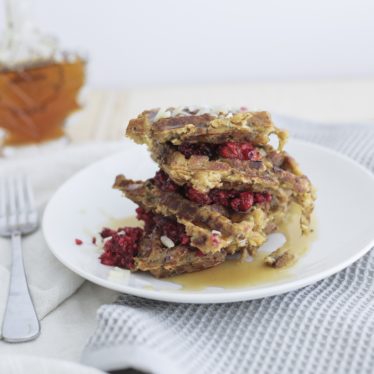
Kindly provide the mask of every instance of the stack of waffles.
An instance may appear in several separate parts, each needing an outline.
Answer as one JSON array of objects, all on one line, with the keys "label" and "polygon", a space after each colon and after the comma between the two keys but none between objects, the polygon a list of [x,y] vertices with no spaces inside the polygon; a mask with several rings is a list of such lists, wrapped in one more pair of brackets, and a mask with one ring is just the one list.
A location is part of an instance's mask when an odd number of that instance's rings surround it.
[{"label": "stack of waffles", "polygon": [[[303,233],[308,234],[315,196],[313,188],[308,178],[302,173],[294,159],[283,150],[287,137],[286,132],[276,128],[267,112],[252,112],[244,108],[217,108],[181,107],[145,111],[129,123],[125,134],[137,143],[146,145],[152,158],[160,167],[155,176],[145,181],[134,181],[119,174],[113,186],[138,205],[137,217],[144,222],[144,229],[125,233],[128,239],[125,245],[108,244],[102,256],[102,262],[128,268],[132,270],[149,272],[158,277],[166,277],[183,273],[198,271],[221,264],[229,256],[237,254],[255,256],[258,249],[266,240],[268,235],[276,230],[283,221],[291,204],[297,204],[301,207],[300,226]],[[281,267],[293,261],[293,255],[286,251],[276,251],[264,258],[268,266]]]}]

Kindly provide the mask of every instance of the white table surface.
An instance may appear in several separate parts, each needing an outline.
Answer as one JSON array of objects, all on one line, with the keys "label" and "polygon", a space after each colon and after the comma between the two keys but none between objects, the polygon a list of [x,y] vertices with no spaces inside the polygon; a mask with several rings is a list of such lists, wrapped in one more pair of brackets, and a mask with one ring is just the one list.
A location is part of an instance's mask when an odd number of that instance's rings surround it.
[{"label": "white table surface", "polygon": [[[374,124],[374,78],[362,80],[325,80],[309,82],[260,82],[244,84],[214,85],[141,89],[122,91],[113,91],[108,89],[92,90],[86,96],[86,105],[84,110],[76,116],[74,123],[69,127],[68,132],[73,142],[87,142],[93,140],[111,140],[120,139],[128,119],[144,109],[160,106],[170,106],[188,104],[215,104],[244,105],[254,109],[263,109],[280,114],[321,122],[347,123],[364,122]],[[112,302],[116,297],[116,293],[86,282],[76,293],[43,319],[41,336],[36,341],[19,344],[8,344],[0,341],[0,354],[29,354],[78,361],[85,342],[95,328],[95,313],[100,305]]]}]

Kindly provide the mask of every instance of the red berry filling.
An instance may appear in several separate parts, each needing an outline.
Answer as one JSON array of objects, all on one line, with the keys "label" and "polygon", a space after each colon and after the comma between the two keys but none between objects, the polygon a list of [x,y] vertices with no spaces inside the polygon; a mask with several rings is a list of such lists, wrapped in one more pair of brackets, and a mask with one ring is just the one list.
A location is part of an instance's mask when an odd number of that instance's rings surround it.
[{"label": "red berry filling", "polygon": [[144,230],[146,233],[150,233],[153,229],[155,225],[154,219],[154,215],[152,212],[148,212],[143,209],[144,208],[138,207],[136,210],[137,218],[138,220],[142,220],[144,223]]},{"label": "red berry filling", "polygon": [[262,192],[264,193],[254,193],[254,201],[259,204],[264,203],[271,202],[272,198],[271,194],[267,192]]},{"label": "red berry filling", "polygon": [[113,229],[107,228],[105,226],[105,229],[104,227],[100,233],[100,236],[104,239],[108,237],[110,237],[114,235],[114,234],[118,231]]},{"label": "red berry filling", "polygon": [[216,158],[217,154],[217,145],[208,143],[183,143],[176,148],[180,152],[188,159],[193,155],[208,156],[210,160],[211,159]]},{"label": "red berry filling", "polygon": [[[145,225],[144,229],[137,227],[125,227],[115,230],[108,228],[103,228],[100,234],[103,239],[107,239],[104,244],[104,251],[100,258],[101,264],[112,266],[116,266],[127,269],[134,269],[134,257],[137,257],[139,244],[144,232],[148,234],[155,228],[159,231],[161,235],[165,235],[173,241],[175,245],[189,245],[190,240],[185,231],[185,227],[174,219],[169,217],[164,217],[160,215],[145,211],[143,208],[136,208],[137,218],[144,221]],[[191,250],[197,250],[196,248],[190,247]]]},{"label": "red berry filling", "polygon": [[185,197],[191,201],[195,202],[200,205],[208,205],[213,203],[213,201],[209,194],[205,193],[203,193],[195,189],[196,188],[186,186],[185,191]]},{"label": "red berry filling", "polygon": [[249,210],[254,204],[254,194],[249,191],[222,190],[216,189],[212,189],[209,193],[214,203],[219,204],[225,207],[229,207],[233,210],[237,212],[245,212]]},{"label": "red berry filling", "polygon": [[179,223],[174,219],[169,217],[165,217],[151,212],[147,212],[142,208],[136,208],[137,218],[145,222],[145,232],[149,233],[156,228],[161,234],[166,236],[171,239],[175,245],[183,244],[181,245],[189,245],[190,240],[185,231],[185,226]]},{"label": "red berry filling", "polygon": [[181,245],[189,245],[190,240],[185,231],[185,226],[177,222],[176,220],[158,215],[155,215],[154,220],[158,229],[165,235],[171,239],[175,245],[183,244]]},{"label": "red berry filling", "polygon": [[255,149],[251,143],[228,142],[219,146],[218,151],[219,155],[224,158],[246,160],[256,161],[260,160],[260,156],[259,152]]},{"label": "red berry filling", "polygon": [[104,228],[100,234],[104,238],[112,237],[106,241],[104,245],[104,252],[100,257],[100,263],[111,266],[116,266],[127,269],[134,269],[134,258],[138,252],[138,245],[143,233],[143,229],[136,227],[126,227],[115,230]]},{"label": "red berry filling", "polygon": [[237,197],[233,198],[230,202],[230,205],[233,210],[239,212],[245,212],[249,210],[252,206],[254,202],[253,194],[251,192],[247,191],[245,192],[240,192]]},{"label": "red berry filling", "polygon": [[219,157],[232,159],[247,160],[256,161],[260,160],[260,153],[254,147],[251,143],[245,142],[227,142],[222,144],[202,143],[182,143],[181,145],[177,146],[177,150],[180,152],[188,159],[193,155],[199,155],[208,156],[211,160]]},{"label": "red berry filling", "polygon": [[160,189],[164,191],[172,192],[176,192],[179,188],[179,186],[171,180],[169,176],[164,172],[164,171],[161,170],[157,171],[153,179],[154,184]]},{"label": "red berry filling", "polygon": [[[255,204],[259,204],[271,202],[272,196],[267,192],[259,192],[243,191],[227,190],[213,189],[206,193],[201,192],[189,185],[186,185],[182,187],[175,184],[165,172],[160,170],[158,171],[153,179],[153,183],[159,188],[164,191],[171,192],[178,192],[190,200],[200,205],[204,205],[217,204],[227,208],[231,208],[234,212],[246,212]],[[148,217],[149,213],[142,210],[138,212],[139,208],[137,210],[138,218],[145,222],[145,228],[147,232],[153,228],[155,223],[152,221],[154,216],[152,214]],[[150,228],[147,230],[148,224]]]}]

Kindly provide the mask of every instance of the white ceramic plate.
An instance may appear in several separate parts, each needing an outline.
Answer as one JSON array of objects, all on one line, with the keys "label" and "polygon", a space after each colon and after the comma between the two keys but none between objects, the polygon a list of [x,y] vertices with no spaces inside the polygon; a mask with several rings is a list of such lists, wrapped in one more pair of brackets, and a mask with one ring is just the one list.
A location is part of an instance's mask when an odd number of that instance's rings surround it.
[{"label": "white ceramic plate", "polygon": [[[113,155],[86,168],[67,181],[55,194],[46,208],[43,220],[43,229],[46,241],[54,255],[67,267],[84,278],[105,287],[126,293],[152,299],[177,302],[200,303],[215,303],[239,301],[265,297],[291,291],[315,282],[342,270],[365,254],[374,244],[373,214],[374,210],[374,178],[372,174],[348,158],[325,148],[301,141],[291,140],[286,148],[299,162],[303,170],[317,188],[316,217],[318,225],[318,234],[309,251],[291,270],[291,275],[284,279],[238,288],[209,288],[199,291],[189,291],[181,289],[177,284],[158,280],[147,274],[132,274],[128,279],[109,276],[112,267],[102,265],[98,260],[99,253],[90,242],[92,235],[97,232],[112,218],[121,218],[134,215],[135,204],[121,196],[120,192],[110,189],[116,174],[123,173],[134,179],[145,179],[153,176],[156,169],[144,147],[137,145],[127,145],[123,152]],[[74,242],[75,237],[82,239],[85,244],[78,247]]]}]

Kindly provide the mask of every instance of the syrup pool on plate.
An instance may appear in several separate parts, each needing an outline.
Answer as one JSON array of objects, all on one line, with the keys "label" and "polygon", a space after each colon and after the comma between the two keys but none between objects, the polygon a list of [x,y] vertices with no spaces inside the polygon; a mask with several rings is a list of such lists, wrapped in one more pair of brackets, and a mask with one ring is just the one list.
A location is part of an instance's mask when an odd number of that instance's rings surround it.
[{"label": "syrup pool on plate", "polygon": [[144,226],[143,222],[138,220],[135,216],[128,216],[130,217],[122,218],[112,218],[112,217],[108,220],[104,226],[113,229],[117,229],[121,227],[127,227],[125,226],[134,227],[142,227]]},{"label": "syrup pool on plate", "polygon": [[[237,288],[254,285],[266,284],[280,280],[286,279],[293,276],[290,269],[295,262],[306,253],[317,236],[316,233],[316,220],[312,217],[312,229],[310,233],[306,235],[302,235],[300,227],[300,207],[293,203],[284,221],[280,226],[277,232],[283,234],[285,239],[284,243],[281,247],[283,251],[288,251],[294,255],[295,261],[286,267],[275,269],[264,264],[264,259],[269,252],[260,250],[257,256],[253,258],[249,257],[243,260],[236,258],[227,259],[224,263],[218,266],[198,272],[188,273],[168,278],[161,279],[167,282],[172,282],[181,286],[183,290],[202,290],[208,287],[229,288]],[[109,218],[105,226],[114,229],[127,226],[136,227],[143,227],[142,222],[137,220],[135,216],[123,218]],[[153,286],[147,285],[148,288]]]},{"label": "syrup pool on plate", "polygon": [[[289,269],[294,263],[286,267],[276,269],[264,264],[264,259],[269,252],[265,253],[260,250],[256,257],[244,260],[236,259],[229,259],[219,266],[198,272],[185,274],[165,279],[181,285],[184,290],[201,290],[208,287],[231,288],[235,288],[268,283],[289,278],[292,274]],[[306,235],[302,235],[300,227],[300,208],[294,203],[290,209],[283,224],[279,228],[278,232],[282,233],[286,240],[282,246],[282,250],[287,250],[295,256],[295,262],[308,250],[311,244],[316,238],[316,222],[312,221],[312,231]]]}]

